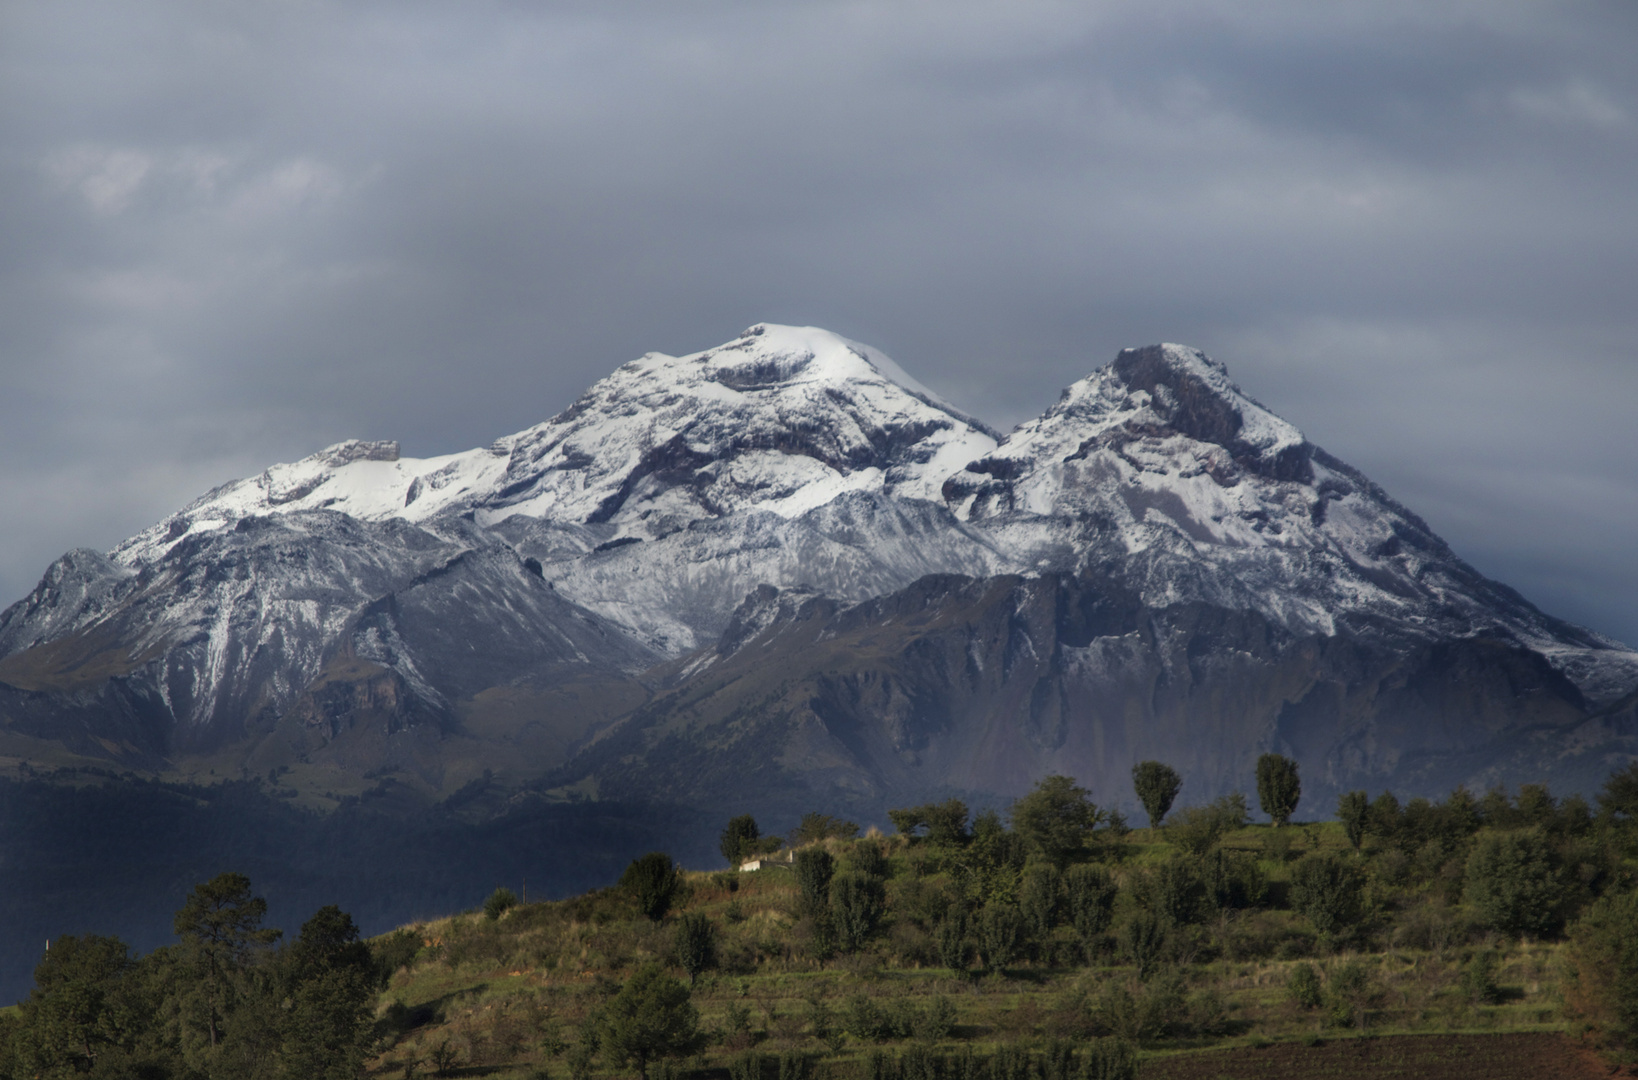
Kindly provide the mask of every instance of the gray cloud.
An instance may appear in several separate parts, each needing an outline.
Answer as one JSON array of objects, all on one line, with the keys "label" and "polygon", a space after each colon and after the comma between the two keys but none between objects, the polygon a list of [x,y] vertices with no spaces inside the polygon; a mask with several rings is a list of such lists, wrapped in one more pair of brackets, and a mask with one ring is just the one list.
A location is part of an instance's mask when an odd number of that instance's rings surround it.
[{"label": "gray cloud", "polygon": [[21,2],[0,8],[0,502],[0,595],[20,596],[63,548],[110,545],[210,486],[349,436],[394,437],[418,455],[474,446],[553,414],[594,378],[650,348],[679,354],[714,344],[757,319],[820,324],[881,346],[936,390],[1003,427],[1025,418],[1123,345],[1181,339],[1223,358],[1242,385],[1416,508],[1468,558],[1554,612],[1638,642],[1638,440],[1629,416],[1638,395],[1638,219],[1631,179],[1638,161],[1638,14],[1630,4],[1380,3],[665,4]]}]

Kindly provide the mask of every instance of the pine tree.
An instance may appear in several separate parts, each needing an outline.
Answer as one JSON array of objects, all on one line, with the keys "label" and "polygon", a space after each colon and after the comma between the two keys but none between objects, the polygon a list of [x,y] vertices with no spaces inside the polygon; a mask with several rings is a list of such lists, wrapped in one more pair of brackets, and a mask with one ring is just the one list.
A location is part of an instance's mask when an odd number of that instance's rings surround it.
[{"label": "pine tree", "polygon": [[260,927],[267,910],[266,900],[253,895],[248,877],[229,871],[195,887],[174,919],[174,929],[181,941],[182,962],[196,980],[183,1002],[188,1024],[203,1031],[212,1052],[221,1040],[224,1020],[234,1006],[246,967],[281,936],[281,931]]},{"label": "pine tree", "polygon": [[619,886],[636,900],[639,908],[646,917],[655,922],[661,921],[669,910],[679,883],[678,869],[669,856],[661,852],[652,852],[633,861],[621,877]]},{"label": "pine tree", "polygon": [[645,1077],[649,1061],[687,1052],[697,1039],[698,1014],[691,1002],[688,988],[666,974],[659,964],[649,963],[641,967],[606,1006],[599,1031],[599,1044],[618,1060],[634,1062]]},{"label": "pine tree", "polygon": [[334,905],[323,907],[302,926],[299,937],[280,960],[287,1002],[280,1047],[281,1073],[284,1080],[348,1080],[359,1075],[369,1048],[372,1006],[380,981],[373,958],[351,917]]}]

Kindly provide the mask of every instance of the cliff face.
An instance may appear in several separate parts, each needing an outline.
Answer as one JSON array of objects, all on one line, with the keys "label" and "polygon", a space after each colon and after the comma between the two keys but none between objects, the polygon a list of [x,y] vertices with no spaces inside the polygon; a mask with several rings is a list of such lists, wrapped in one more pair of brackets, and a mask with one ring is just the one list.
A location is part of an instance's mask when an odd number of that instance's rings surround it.
[{"label": "cliff face", "polygon": [[349,442],[214,490],[106,554],[72,551],[0,619],[0,737],[151,769],[206,755],[257,774],[299,761],[355,778],[395,770],[437,799],[487,769],[508,790],[542,787],[608,799],[665,798],[711,806],[741,798],[869,807],[945,790],[1001,798],[1056,770],[1124,794],[1132,761],[1160,757],[1182,770],[1195,797],[1249,787],[1250,762],[1267,749],[1296,755],[1315,798],[1358,785],[1435,792],[1453,785],[1543,779],[1583,791],[1635,751],[1629,694],[1638,683],[1638,653],[1550,617],[1467,565],[1411,511],[1246,395],[1203,353],[1173,344],[1126,351],[1004,439],[928,392],[878,352],[819,330],[762,325],[715,349],[680,358],[651,354],[619,369],[552,420],[460,455],[406,459],[394,443]]}]

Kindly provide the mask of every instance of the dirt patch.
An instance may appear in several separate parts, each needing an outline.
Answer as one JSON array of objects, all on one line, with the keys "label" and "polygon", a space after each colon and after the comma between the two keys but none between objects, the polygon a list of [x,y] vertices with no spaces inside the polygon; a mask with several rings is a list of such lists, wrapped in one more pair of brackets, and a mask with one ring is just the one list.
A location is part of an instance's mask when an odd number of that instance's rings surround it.
[{"label": "dirt patch", "polygon": [[1491,1035],[1403,1036],[1334,1040],[1315,1045],[1288,1043],[1159,1058],[1144,1063],[1141,1080],[1408,1080],[1606,1080],[1613,1076],[1633,1076],[1628,1070],[1613,1071],[1611,1066],[1570,1038],[1560,1034],[1503,1034]]}]

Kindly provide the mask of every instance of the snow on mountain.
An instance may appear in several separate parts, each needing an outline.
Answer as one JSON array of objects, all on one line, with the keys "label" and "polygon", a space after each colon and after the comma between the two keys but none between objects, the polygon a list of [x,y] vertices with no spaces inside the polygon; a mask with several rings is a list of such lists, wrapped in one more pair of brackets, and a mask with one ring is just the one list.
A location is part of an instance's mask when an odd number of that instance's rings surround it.
[{"label": "snow on mountain", "polygon": [[1482,634],[1510,636],[1558,659],[1563,667],[1602,693],[1638,679],[1638,657],[1617,644],[1544,615],[1512,591],[1476,573],[1418,518],[1354,469],[1325,452],[1231,383],[1223,366],[1195,349],[1172,344],[1123,351],[1113,363],[1064,390],[1061,400],[947,481],[943,492],[960,519],[994,536],[997,546],[1041,570],[1116,569],[1153,607],[1194,600],[1263,613],[1298,634],[1333,635],[1344,624],[1354,634],[1430,637]]},{"label": "snow on mountain", "polygon": [[983,534],[958,522],[944,506],[918,499],[894,498],[881,492],[849,490],[794,518],[761,509],[690,523],[688,527],[642,543],[628,536],[610,540],[584,527],[572,530],[538,519],[515,516],[493,527],[526,556],[539,558],[545,575],[564,595],[624,627],[661,652],[674,655],[712,643],[748,590],[765,583],[812,589],[849,603],[894,591],[930,573],[960,573],[981,577],[1016,569],[1014,561]]},{"label": "snow on mountain", "polygon": [[[846,599],[864,599],[933,572],[991,573],[1010,566],[939,506],[944,477],[997,445],[993,432],[928,391],[881,352],[822,330],[759,323],[723,346],[679,358],[653,352],[623,366],[553,419],[479,449],[428,459],[404,458],[395,443],[350,441],[217,489],[116,548],[111,559],[128,569],[153,562],[180,541],[252,516],[325,509],[367,520],[433,521],[468,513],[478,525],[502,528],[565,595],[624,625],[657,648],[672,654],[694,647],[718,632],[747,589],[759,582],[808,583]],[[616,549],[644,540],[642,552]]]},{"label": "snow on mountain", "polygon": [[[653,352],[614,371],[556,417],[485,447],[428,459],[403,458],[396,443],[351,441],[216,489],[102,556],[75,551],[56,564],[32,595],[0,616],[0,658],[80,636],[127,673],[146,669],[179,722],[256,707],[283,709],[341,652],[386,666],[419,701],[447,712],[459,699],[532,668],[507,640],[524,641],[553,662],[625,670],[709,644],[728,627],[743,596],[762,585],[801,589],[850,604],[894,592],[929,574],[1079,573],[1130,591],[1152,610],[1200,602],[1230,612],[1254,612],[1299,638],[1344,635],[1393,649],[1455,638],[1505,638],[1543,654],[1598,702],[1638,685],[1638,654],[1546,615],[1466,565],[1416,516],[1237,388],[1221,364],[1184,345],[1131,349],[1065,391],[1059,402],[1003,439],[925,389],[879,352],[822,330],[759,324],[720,347],[677,358]],[[472,642],[443,637],[433,627],[484,618],[491,605],[495,634],[472,628],[509,660],[478,679]]]},{"label": "snow on mountain", "polygon": [[819,329],[759,324],[723,346],[679,358],[653,352],[620,368],[553,419],[479,449],[428,459],[401,458],[397,443],[350,441],[217,489],[116,548],[111,557],[127,567],[151,560],[185,536],[223,527],[249,515],[330,509],[366,520],[422,520],[469,511],[484,526],[518,515],[566,524],[611,526],[612,538],[659,538],[698,520],[761,509],[791,519],[849,492],[880,492],[896,497],[936,502],[945,476],[995,447],[995,435],[919,385],[882,353]]}]

